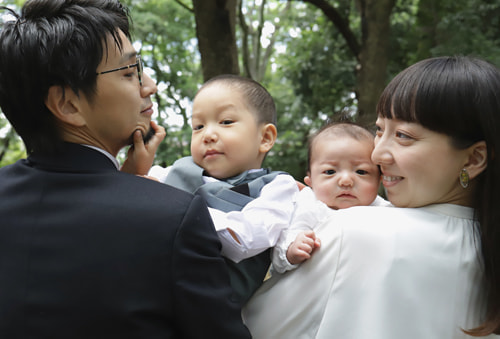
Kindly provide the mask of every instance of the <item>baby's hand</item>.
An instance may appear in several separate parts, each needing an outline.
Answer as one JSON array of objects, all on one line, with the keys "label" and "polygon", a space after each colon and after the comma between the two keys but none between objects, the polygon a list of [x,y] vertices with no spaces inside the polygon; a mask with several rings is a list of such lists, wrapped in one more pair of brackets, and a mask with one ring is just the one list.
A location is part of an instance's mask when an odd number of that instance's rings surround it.
[{"label": "baby's hand", "polygon": [[143,176],[147,175],[153,163],[156,151],[162,141],[166,135],[165,129],[163,127],[159,126],[153,121],[151,121],[151,126],[154,132],[154,134],[146,145],[144,143],[142,133],[138,130],[133,133],[133,146],[130,147],[127,153],[127,158],[124,162],[121,168],[121,171],[129,173]]},{"label": "baby's hand", "polygon": [[294,265],[302,262],[310,258],[313,253],[316,249],[320,247],[320,240],[316,238],[314,231],[305,231],[298,234],[294,242],[290,244],[287,250],[287,259],[289,263]]}]

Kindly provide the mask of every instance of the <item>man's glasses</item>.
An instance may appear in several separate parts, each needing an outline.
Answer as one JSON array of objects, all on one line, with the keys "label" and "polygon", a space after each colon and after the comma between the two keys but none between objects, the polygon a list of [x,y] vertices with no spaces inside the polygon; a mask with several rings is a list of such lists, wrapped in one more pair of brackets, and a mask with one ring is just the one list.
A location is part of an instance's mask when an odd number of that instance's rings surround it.
[{"label": "man's glasses", "polygon": [[140,86],[142,86],[142,81],[143,65],[141,57],[138,55],[136,58],[136,63],[129,65],[110,70],[105,71],[97,73],[95,74],[99,75],[118,71],[131,68],[133,67],[137,67],[138,81],[139,79]]}]

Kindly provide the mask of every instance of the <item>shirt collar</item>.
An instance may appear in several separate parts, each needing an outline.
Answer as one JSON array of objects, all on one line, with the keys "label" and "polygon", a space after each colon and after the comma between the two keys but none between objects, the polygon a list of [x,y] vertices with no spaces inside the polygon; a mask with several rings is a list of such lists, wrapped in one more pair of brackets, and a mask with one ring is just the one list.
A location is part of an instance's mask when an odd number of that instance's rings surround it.
[{"label": "shirt collar", "polygon": [[81,145],[95,150],[100,152],[108,157],[119,171],[120,167],[118,160],[108,152],[102,149],[95,146],[83,144]]}]

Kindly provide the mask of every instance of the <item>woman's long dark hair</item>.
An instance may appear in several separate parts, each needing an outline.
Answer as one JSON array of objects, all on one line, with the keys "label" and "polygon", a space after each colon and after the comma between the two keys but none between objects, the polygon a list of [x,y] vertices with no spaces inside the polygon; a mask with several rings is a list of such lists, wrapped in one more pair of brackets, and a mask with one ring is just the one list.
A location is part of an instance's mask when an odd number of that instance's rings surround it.
[{"label": "woman's long dark hair", "polygon": [[394,78],[384,91],[377,107],[378,115],[387,118],[419,123],[430,130],[448,135],[457,149],[464,149],[483,139],[487,145],[487,167],[477,178],[472,201],[478,223],[477,230],[480,234],[482,259],[484,263],[486,296],[487,300],[486,318],[479,327],[463,331],[474,336],[483,336],[493,333],[500,335],[500,180],[499,157],[494,155],[500,147],[500,70],[491,64],[481,59],[456,56],[458,57],[442,57],[423,60],[408,68]]}]

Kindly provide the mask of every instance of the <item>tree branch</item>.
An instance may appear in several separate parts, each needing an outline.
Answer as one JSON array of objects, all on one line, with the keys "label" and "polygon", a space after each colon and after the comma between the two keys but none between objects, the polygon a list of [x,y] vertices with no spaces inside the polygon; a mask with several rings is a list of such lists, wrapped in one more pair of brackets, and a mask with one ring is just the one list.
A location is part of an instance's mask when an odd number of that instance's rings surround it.
[{"label": "tree branch", "polygon": [[193,13],[194,13],[194,9],[189,7],[189,6],[185,4],[180,0],[175,0],[175,2],[179,4],[182,7]]},{"label": "tree branch", "polygon": [[[346,41],[347,45],[358,61],[359,61],[359,54],[361,50],[360,45],[351,29],[350,29],[348,20],[345,20],[337,10],[330,4],[325,0],[302,0],[303,2],[312,4],[322,11],[327,17],[335,26],[339,31]],[[287,0],[292,1],[294,0]]]},{"label": "tree branch", "polygon": [[243,63],[243,67],[245,71],[245,75],[250,78],[253,78],[251,72],[249,57],[249,52],[248,41],[250,33],[249,31],[250,29],[245,20],[245,16],[243,13],[242,0],[239,1],[238,14],[240,27],[242,31],[242,47],[243,51],[242,53]]}]

